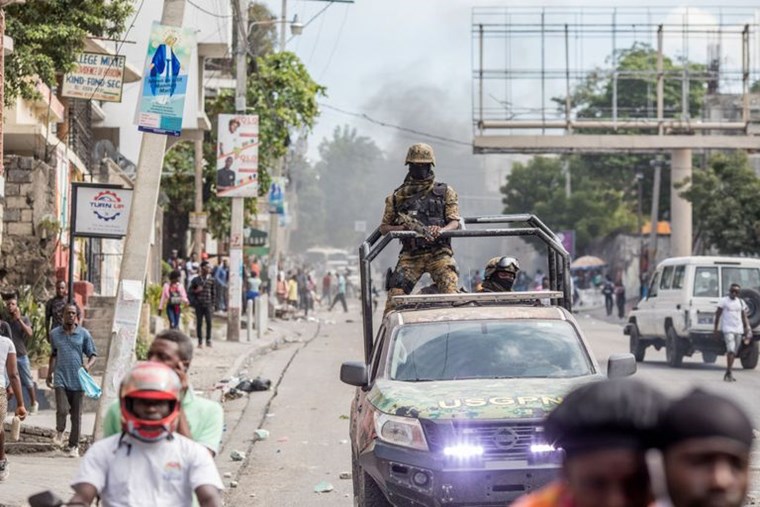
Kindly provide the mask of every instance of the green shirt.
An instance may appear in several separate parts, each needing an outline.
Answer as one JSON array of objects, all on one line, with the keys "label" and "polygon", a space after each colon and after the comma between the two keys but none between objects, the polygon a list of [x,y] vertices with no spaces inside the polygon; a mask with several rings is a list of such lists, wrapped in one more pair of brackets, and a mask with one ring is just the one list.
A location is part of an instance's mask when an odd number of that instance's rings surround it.
[{"label": "green shirt", "polygon": [[[196,442],[201,444],[217,454],[221,442],[224,424],[223,409],[219,403],[195,395],[191,386],[187,391],[182,401],[182,407],[189,425],[192,439]],[[119,401],[115,401],[109,408],[105,416],[103,425],[105,437],[121,433],[122,429],[121,422],[121,411]]]}]

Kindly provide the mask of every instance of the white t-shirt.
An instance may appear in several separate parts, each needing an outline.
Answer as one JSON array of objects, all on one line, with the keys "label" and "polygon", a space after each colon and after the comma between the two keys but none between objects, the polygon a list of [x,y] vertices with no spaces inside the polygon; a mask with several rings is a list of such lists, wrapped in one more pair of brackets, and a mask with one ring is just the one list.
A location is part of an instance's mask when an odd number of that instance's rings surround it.
[{"label": "white t-shirt", "polygon": [[146,443],[126,435],[119,445],[120,433],[94,443],[85,454],[72,484],[87,483],[93,485],[101,497],[103,507],[153,506],[192,506],[195,489],[203,485],[211,485],[223,491],[223,484],[212,458],[206,447],[176,433],[171,440],[164,439],[154,443]]},{"label": "white t-shirt", "polygon": [[718,308],[722,308],[722,311],[720,319],[721,331],[725,333],[733,333],[744,334],[744,329],[741,313],[746,310],[746,303],[740,298],[731,299],[730,297],[726,296],[719,301]]},{"label": "white t-shirt", "polygon": [[16,350],[11,338],[0,335],[0,381],[3,385],[3,387],[7,387],[7,377],[6,366],[7,356],[10,354],[16,354]]}]

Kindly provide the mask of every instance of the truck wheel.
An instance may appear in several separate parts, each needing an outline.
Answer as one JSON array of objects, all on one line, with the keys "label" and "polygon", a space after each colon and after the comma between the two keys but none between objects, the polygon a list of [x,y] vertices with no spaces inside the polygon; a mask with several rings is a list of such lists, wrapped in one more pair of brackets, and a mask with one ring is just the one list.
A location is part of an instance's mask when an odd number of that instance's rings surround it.
[{"label": "truck wheel", "polygon": [[352,475],[354,494],[354,505],[358,507],[392,507],[381,490],[377,485],[372,477],[361,468],[355,456],[352,456]]},{"label": "truck wheel", "polygon": [[717,358],[717,354],[713,352],[702,352],[703,362],[707,364],[712,364],[716,362]]},{"label": "truck wheel", "polygon": [[683,349],[680,343],[680,339],[672,327],[668,327],[666,341],[666,359],[668,364],[672,367],[680,367],[682,364],[684,353]]},{"label": "truck wheel", "polygon": [[646,344],[642,343],[638,329],[636,324],[634,323],[630,326],[629,336],[629,345],[630,353],[634,355],[636,362],[643,362],[644,360],[646,349]]},{"label": "truck wheel", "polygon": [[758,363],[759,353],[759,347],[758,342],[754,341],[748,346],[748,350],[740,357],[741,364],[744,369],[755,369]]},{"label": "truck wheel", "polygon": [[745,288],[740,291],[740,296],[747,305],[748,319],[750,326],[754,328],[760,325],[760,292],[753,289]]}]

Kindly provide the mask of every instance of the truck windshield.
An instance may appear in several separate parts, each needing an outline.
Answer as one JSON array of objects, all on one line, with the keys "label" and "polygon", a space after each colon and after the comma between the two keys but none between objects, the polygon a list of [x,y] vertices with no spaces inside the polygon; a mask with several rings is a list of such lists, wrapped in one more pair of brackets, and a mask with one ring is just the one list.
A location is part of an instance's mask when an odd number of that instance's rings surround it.
[{"label": "truck windshield", "polygon": [[436,322],[403,326],[398,331],[392,344],[390,372],[392,379],[404,381],[425,381],[488,378],[539,378],[554,377],[561,378],[582,376],[592,374],[590,361],[575,329],[567,321],[545,320],[517,320],[508,322],[498,321]]}]

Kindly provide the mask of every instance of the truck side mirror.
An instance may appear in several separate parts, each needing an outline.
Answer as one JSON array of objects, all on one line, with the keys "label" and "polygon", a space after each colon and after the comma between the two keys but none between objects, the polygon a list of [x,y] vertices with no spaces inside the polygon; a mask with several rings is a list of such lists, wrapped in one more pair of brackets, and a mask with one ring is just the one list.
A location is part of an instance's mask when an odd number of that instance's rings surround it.
[{"label": "truck side mirror", "polygon": [[617,354],[613,354],[608,358],[607,377],[611,379],[614,378],[620,378],[632,375],[637,371],[637,367],[635,359],[633,355],[629,353],[621,353]]},{"label": "truck side mirror", "polygon": [[364,362],[358,361],[350,361],[344,362],[341,366],[340,375],[340,380],[347,384],[359,387],[365,387],[368,383],[368,375],[367,368]]}]

